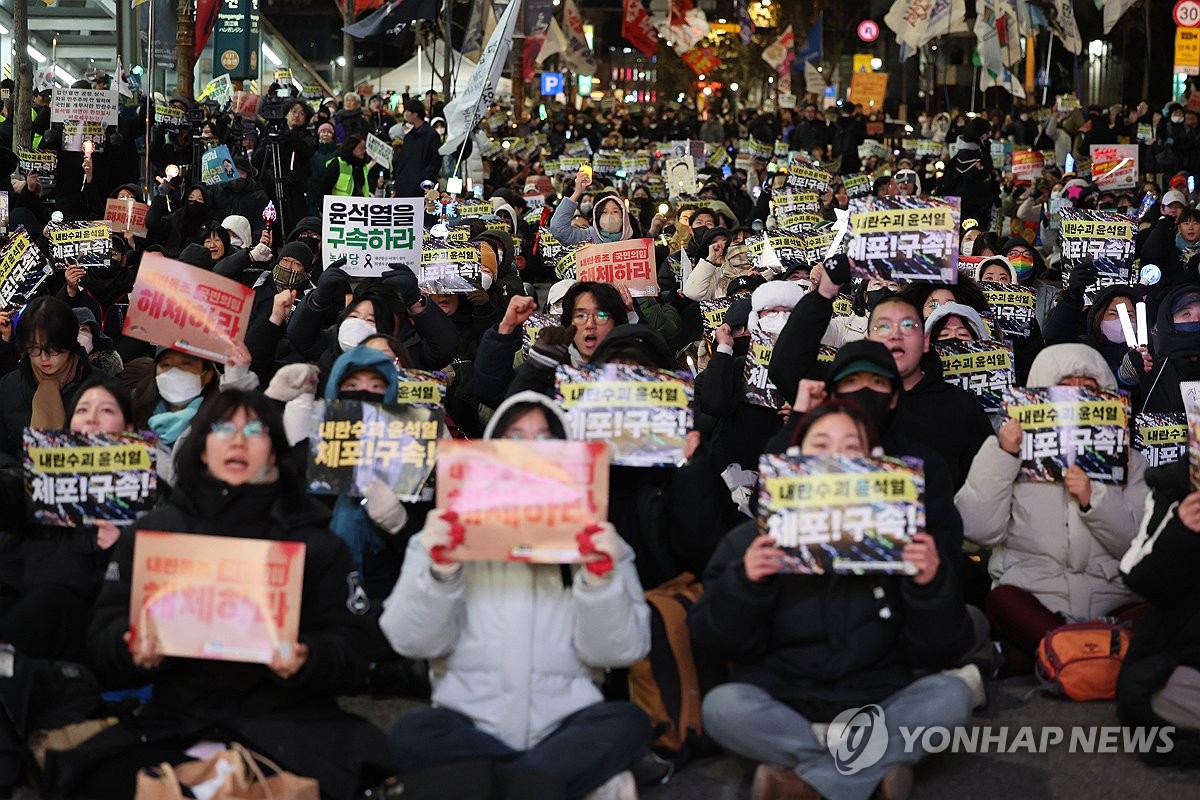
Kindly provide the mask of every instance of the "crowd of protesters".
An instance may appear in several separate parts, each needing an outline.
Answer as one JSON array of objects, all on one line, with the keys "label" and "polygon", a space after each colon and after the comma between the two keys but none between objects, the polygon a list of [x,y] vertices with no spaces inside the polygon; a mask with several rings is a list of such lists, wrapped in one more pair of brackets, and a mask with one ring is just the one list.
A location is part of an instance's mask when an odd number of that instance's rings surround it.
[{"label": "crowd of protesters", "polygon": [[[1030,674],[1041,638],[1066,622],[1117,616],[1135,630],[1118,686],[1118,714],[1125,725],[1176,726],[1176,747],[1159,762],[1200,765],[1200,649],[1194,569],[1200,562],[1200,498],[1183,461],[1153,469],[1132,449],[1124,484],[1098,483],[1073,465],[1058,483],[1021,482],[1020,424],[985,413],[976,396],[946,382],[932,341],[990,339],[982,280],[1037,290],[1036,322],[1013,345],[1019,386],[1125,390],[1136,413],[1184,413],[1180,384],[1200,379],[1200,215],[1194,178],[1200,171],[1200,115],[1189,106],[1025,107],[979,115],[952,110],[898,122],[848,104],[767,111],[736,107],[733,95],[638,107],[607,103],[535,115],[495,104],[452,156],[438,153],[449,130],[436,92],[304,99],[272,86],[255,119],[188,98],[159,98],[185,112],[183,124],[146,124],[145,101],[126,106],[98,149],[85,157],[49,118],[48,94],[37,95],[33,148],[57,153],[53,179],[19,170],[8,98],[0,125],[0,160],[12,174],[8,221],[45,249],[48,222],[102,220],[110,197],[148,203],[145,235],[113,234],[106,264],[60,263],[31,303],[0,312],[0,485],[6,486],[0,553],[0,636],[24,663],[76,663],[108,697],[56,723],[114,715],[118,723],[47,759],[43,788],[49,797],[131,798],[140,768],[186,761],[197,741],[241,742],[340,798],[457,781],[509,787],[509,797],[631,797],[654,763],[650,718],[630,701],[625,669],[661,646],[643,593],[689,572],[704,586],[687,619],[692,642],[729,668],[726,680],[704,687],[703,730],[726,750],[758,761],[754,797],[907,797],[919,753],[905,753],[899,726],[967,726],[991,679]],[[305,492],[304,455],[313,398],[394,402],[398,369],[447,370],[453,377],[444,403],[455,436],[472,439],[568,439],[568,428],[552,391],[557,367],[615,364],[688,372],[695,379],[694,426],[678,466],[611,467],[608,521],[580,533],[584,565],[458,562],[462,525],[432,502],[402,502],[385,483],[329,504]],[[134,537],[139,529],[305,542],[300,641],[269,665],[164,657],[153,636],[129,626]],[[753,518],[760,455],[912,456],[924,461],[926,525],[903,549],[909,575],[782,575],[783,554]],[[772,195],[785,190],[788,163],[817,164],[835,176],[819,195],[815,230],[831,229],[851,203],[844,177],[867,175],[869,197],[960,198],[960,254],[977,258],[951,285],[854,279],[850,258],[751,260],[747,240],[784,229]],[[27,522],[21,436],[26,427],[101,433],[150,430],[157,439],[160,504],[131,527],[56,528]],[[470,293],[427,294],[407,267],[360,279],[323,257],[322,208],[327,197],[422,197],[427,224],[462,228],[483,260],[482,278]],[[126,335],[125,316],[143,256],[155,252],[254,288],[250,327],[222,364]],[[1137,228],[1135,262],[1159,275],[1101,288],[1095,268],[1065,270],[1057,229],[1065,207],[1126,214]],[[655,240],[658,295],[640,298],[615,285],[558,277],[551,247],[645,238]],[[844,709],[882,707],[892,741],[875,764],[846,775],[827,746],[828,725]],[[401,714],[387,734],[337,706],[336,698],[367,690],[432,699],[432,707]],[[1139,144],[1138,183],[1118,190],[1099,187],[1084,170],[1093,144]],[[769,378],[786,401],[779,410],[746,402],[744,370],[754,336],[774,342]],[[664,145],[687,139],[718,154],[682,195],[663,178]],[[561,155],[649,152],[639,174],[562,173]],[[992,159],[995,141],[1055,154],[1026,182]],[[457,218],[445,183],[458,162],[491,213]],[[212,186],[197,179],[201,153],[228,145],[237,179]],[[1146,302],[1153,332],[1148,345],[1127,343],[1118,317]],[[736,298],[706,338],[701,302]],[[390,164],[367,157],[368,137],[390,143]],[[524,329],[536,313],[553,317],[530,345]],[[919,156],[901,143],[914,138],[934,143]],[[739,151],[750,140],[785,158]],[[75,88],[109,88],[104,74]]]}]

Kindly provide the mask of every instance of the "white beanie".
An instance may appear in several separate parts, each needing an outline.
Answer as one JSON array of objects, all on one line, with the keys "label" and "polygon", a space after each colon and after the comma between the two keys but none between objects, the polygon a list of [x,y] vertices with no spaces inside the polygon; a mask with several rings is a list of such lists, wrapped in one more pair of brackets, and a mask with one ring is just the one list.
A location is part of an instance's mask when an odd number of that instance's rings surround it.
[{"label": "white beanie", "polygon": [[751,295],[751,312],[749,316],[748,324],[749,330],[757,330],[759,314],[764,309],[775,307],[794,308],[805,294],[804,287],[794,281],[778,280],[773,280],[765,283],[756,288]]},{"label": "white beanie", "polygon": [[991,336],[977,311],[969,306],[955,302],[939,305],[929,316],[925,322],[925,333],[931,336],[938,323],[950,316],[956,316],[963,320],[973,331],[977,341],[991,340]]},{"label": "white beanie", "polygon": [[252,237],[252,229],[249,221],[245,216],[237,215],[229,215],[221,223],[222,227],[230,233],[232,237],[236,237],[240,242],[240,246],[248,248],[253,246]]},{"label": "white beanie", "polygon": [[989,256],[979,263],[976,269],[975,280],[982,280],[982,274],[987,267],[995,263],[998,263],[1005,267],[1009,274],[1011,283],[1016,285],[1018,282],[1017,275],[1008,258],[1001,256]]}]

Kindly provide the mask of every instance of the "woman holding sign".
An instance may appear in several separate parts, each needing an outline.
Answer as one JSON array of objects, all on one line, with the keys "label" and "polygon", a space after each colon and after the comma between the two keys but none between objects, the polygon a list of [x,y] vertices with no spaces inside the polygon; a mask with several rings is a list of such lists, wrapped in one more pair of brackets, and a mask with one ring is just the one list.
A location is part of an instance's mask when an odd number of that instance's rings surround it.
[{"label": "woman holding sign", "polygon": [[[402,774],[453,763],[483,759],[506,765],[509,781],[526,780],[530,797],[582,797],[608,781],[633,783],[626,771],[650,743],[650,726],[645,714],[627,702],[604,702],[596,681],[605,669],[627,666],[645,656],[649,648],[649,613],[637,578],[632,551],[607,521],[579,532],[580,550],[589,560],[575,566],[455,560],[465,532],[454,513],[433,511],[422,532],[410,540],[400,579],[386,604],[379,624],[397,652],[409,658],[431,658],[434,708],[406,713],[396,721],[390,736],[394,761]],[[565,438],[566,422],[556,404],[540,394],[525,391],[498,407],[484,438],[533,440]]]},{"label": "woman holding sign", "polygon": [[[186,751],[200,741],[237,741],[279,762],[286,769],[318,779],[324,798],[354,797],[365,765],[386,763],[386,744],[377,728],[338,709],[335,695],[355,690],[365,678],[371,633],[367,605],[354,602],[357,579],[349,551],[327,528],[328,514],[304,492],[302,478],[287,458],[288,444],[279,412],[259,393],[225,391],[202,405],[178,457],[178,477],[190,491],[174,493],[168,506],[144,516],[133,530],[123,531],[106,574],[87,641],[93,667],[105,687],[154,685],[153,698],[130,718],[65,754],[57,764],[57,784],[66,796],[129,800],[138,768],[189,760]],[[213,651],[188,634],[211,619],[226,619],[228,597],[248,597],[263,569],[274,586],[289,586],[295,561],[260,563],[225,559],[210,537],[229,537],[229,553],[246,551],[261,540],[303,545],[302,573],[296,595],[290,588],[273,591],[270,617],[271,662],[257,662],[258,653],[225,652],[219,661],[193,654]],[[192,559],[193,575],[201,564],[220,563],[207,583],[194,583],[186,605],[131,608],[131,593],[161,592],[183,573],[154,571],[152,564]],[[135,553],[152,542],[140,531],[204,535],[194,543],[154,536],[158,549],[171,545],[173,553],[138,560],[135,573]],[[284,628],[298,624],[296,638],[288,642]],[[193,653],[185,657],[163,651],[176,648]],[[153,586],[134,584],[136,573]]]},{"label": "woman holding sign", "polygon": [[[703,701],[704,730],[730,751],[761,762],[754,783],[754,797],[821,797],[865,799],[877,791],[884,797],[907,796],[921,751],[906,753],[899,727],[942,726],[952,730],[970,719],[973,695],[966,680],[947,674],[915,674],[945,668],[972,645],[972,627],[952,571],[942,564],[933,537],[917,532],[901,553],[914,570],[911,575],[783,575],[785,554],[770,537],[759,535],[759,521],[748,521],[728,533],[709,563],[703,581],[705,592],[687,619],[695,642],[732,661],[734,681],[711,690]],[[803,417],[793,440],[803,456],[867,456],[879,444],[872,422],[856,404],[835,400],[816,406]],[[874,763],[857,764],[848,744],[838,744],[830,721],[845,722],[852,737],[870,711],[880,712],[873,724],[886,726],[886,737],[872,732],[869,719],[861,735]]]}]

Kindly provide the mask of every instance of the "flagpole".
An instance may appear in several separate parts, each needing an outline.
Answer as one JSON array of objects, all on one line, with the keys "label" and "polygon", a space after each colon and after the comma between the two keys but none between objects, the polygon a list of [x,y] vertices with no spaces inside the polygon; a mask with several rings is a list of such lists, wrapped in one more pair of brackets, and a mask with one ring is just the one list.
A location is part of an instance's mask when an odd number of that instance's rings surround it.
[{"label": "flagpole", "polygon": [[1054,34],[1051,32],[1049,36],[1049,41],[1047,49],[1047,55],[1045,65],[1045,69],[1046,73],[1042,96],[1042,105],[1045,106],[1047,102],[1047,97],[1051,81],[1051,58],[1053,50]]},{"label": "flagpole", "polygon": [[147,85],[142,93],[146,104],[145,170],[145,202],[151,202],[153,179],[151,174],[150,159],[152,136],[152,118],[154,106],[153,85],[154,63],[153,59],[154,37],[154,16],[155,0],[149,0],[147,32],[148,33],[147,60],[145,72]]}]

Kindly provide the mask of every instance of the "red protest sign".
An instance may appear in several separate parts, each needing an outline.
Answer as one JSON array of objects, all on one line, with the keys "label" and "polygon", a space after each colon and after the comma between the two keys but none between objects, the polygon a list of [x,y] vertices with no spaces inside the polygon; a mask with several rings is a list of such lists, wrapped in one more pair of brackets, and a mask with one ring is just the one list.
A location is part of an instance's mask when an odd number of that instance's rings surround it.
[{"label": "red protest sign", "polygon": [[656,296],[659,291],[656,273],[654,243],[653,239],[636,239],[600,244],[590,244],[578,251],[576,258],[576,276],[579,281],[597,281],[627,287],[633,297]]},{"label": "red protest sign", "polygon": [[144,531],[136,533],[130,607],[130,629],[140,637],[157,637],[159,653],[172,656],[269,664],[277,652],[287,658],[298,639],[306,545],[296,542]]},{"label": "red protest sign", "polygon": [[143,257],[131,298],[123,333],[137,339],[224,363],[232,346],[243,341],[251,309],[253,289],[232,280],[155,253],[148,253]]},{"label": "red protest sign", "polygon": [[523,561],[539,563],[574,563],[582,560],[576,537],[589,525],[607,518],[608,501],[609,449],[604,443],[571,441],[452,440],[439,444],[437,484],[437,508],[456,512],[465,530],[463,543],[454,553],[459,560],[492,561]]},{"label": "red protest sign", "polygon": [[111,198],[106,202],[105,213],[105,220],[111,223],[111,230],[115,233],[131,232],[136,236],[145,237],[148,233],[145,220],[149,209],[149,205],[130,199],[121,199]]}]

